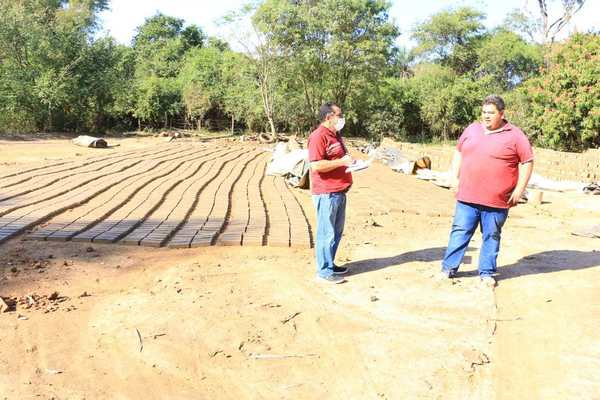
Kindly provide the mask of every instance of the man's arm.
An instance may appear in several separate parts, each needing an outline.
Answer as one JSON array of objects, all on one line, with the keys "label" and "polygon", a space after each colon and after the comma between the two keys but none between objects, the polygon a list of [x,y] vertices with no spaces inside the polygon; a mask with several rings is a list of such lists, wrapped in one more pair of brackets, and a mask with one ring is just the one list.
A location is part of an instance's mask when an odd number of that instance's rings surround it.
[{"label": "man's arm", "polygon": [[526,188],[531,176],[533,169],[533,160],[524,163],[519,165],[519,176],[517,184],[515,188],[508,201],[509,205],[513,206],[516,205],[521,198]]},{"label": "man's arm", "polygon": [[324,160],[314,161],[310,163],[311,169],[316,172],[328,172],[340,167],[344,166],[348,166],[352,164],[352,159],[350,155],[346,155],[340,159],[332,160]]},{"label": "man's arm", "polygon": [[462,157],[461,153],[457,150],[455,150],[454,153],[451,167],[450,172],[450,183],[452,188],[457,188],[458,184],[460,169],[462,161]]}]

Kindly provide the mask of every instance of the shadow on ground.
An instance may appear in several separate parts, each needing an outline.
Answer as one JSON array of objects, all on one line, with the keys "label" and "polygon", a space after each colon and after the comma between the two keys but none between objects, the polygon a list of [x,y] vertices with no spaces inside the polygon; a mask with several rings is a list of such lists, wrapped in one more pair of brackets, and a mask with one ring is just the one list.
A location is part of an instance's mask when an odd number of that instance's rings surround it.
[{"label": "shadow on ground", "polygon": [[567,270],[578,270],[596,267],[600,266],[600,251],[589,251],[591,252],[572,250],[552,250],[526,256],[511,265],[503,266],[498,269],[499,273],[498,280],[509,279],[529,275],[550,273]]},{"label": "shadow on ground", "polygon": [[[567,270],[578,270],[600,266],[600,251],[591,251],[591,252],[572,250],[552,250],[529,255],[522,258],[512,264],[498,267],[498,273],[497,280],[503,280],[515,278],[522,276],[542,274],[562,271]],[[476,269],[471,271],[459,271],[456,277],[470,277],[479,275]]]},{"label": "shadow on ground", "polygon": [[[551,273],[566,270],[578,270],[600,266],[600,251],[552,250],[526,256],[512,264],[498,267],[498,280],[509,279],[529,275]],[[435,262],[442,261],[446,247],[436,247],[408,252],[395,256],[354,261],[344,264],[350,270],[348,276],[371,272],[411,262]],[[470,277],[478,275],[478,271],[476,270],[459,271],[456,277]]]},{"label": "shadow on ground", "polygon": [[[396,256],[368,259],[350,262],[343,265],[350,269],[348,276],[375,271],[390,267],[412,262],[434,262],[442,260],[446,249],[446,247],[437,247],[435,248],[431,248],[407,252]],[[468,250],[473,250],[473,248],[469,248]]]}]

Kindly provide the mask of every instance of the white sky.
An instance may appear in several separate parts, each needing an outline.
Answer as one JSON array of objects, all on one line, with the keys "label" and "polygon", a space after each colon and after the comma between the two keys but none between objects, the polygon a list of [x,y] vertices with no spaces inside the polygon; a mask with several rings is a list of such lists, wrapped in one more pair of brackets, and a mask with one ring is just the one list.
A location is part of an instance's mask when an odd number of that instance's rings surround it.
[{"label": "white sky", "polygon": [[[144,20],[159,11],[167,15],[184,19],[187,24],[195,24],[201,27],[203,31],[209,35],[227,38],[227,28],[217,26],[216,21],[229,11],[238,10],[248,0],[110,0],[110,9],[101,15],[103,32],[112,36],[121,43],[128,44],[134,36],[136,27],[140,26]],[[403,32],[397,43],[411,48],[410,31],[416,23],[421,22],[429,16],[443,9],[465,5],[472,6],[486,13],[487,17],[486,25],[492,27],[500,24],[504,19],[506,14],[515,8],[522,8],[527,7],[537,15],[537,1],[533,0],[453,0],[392,0],[391,16]],[[586,4],[575,17],[569,31],[576,27],[580,31],[600,28],[600,0],[587,0]],[[559,6],[560,0],[548,0]]]}]

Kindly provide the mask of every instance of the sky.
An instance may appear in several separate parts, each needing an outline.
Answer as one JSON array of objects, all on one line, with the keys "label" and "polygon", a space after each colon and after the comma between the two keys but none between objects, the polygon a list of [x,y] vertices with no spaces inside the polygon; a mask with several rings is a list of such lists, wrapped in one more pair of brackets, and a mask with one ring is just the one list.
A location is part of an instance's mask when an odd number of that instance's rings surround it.
[{"label": "sky", "polygon": [[[249,0],[110,0],[110,10],[102,13],[101,18],[103,30],[101,34],[107,34],[112,36],[120,43],[129,44],[135,33],[135,29],[143,23],[145,19],[159,12],[171,16],[181,18],[188,24],[195,24],[201,27],[204,32],[211,36],[215,36],[227,39],[230,35],[227,28],[217,23],[219,19],[230,11],[237,10]],[[537,0],[393,0],[390,15],[396,22],[402,33],[398,39],[398,44],[410,48],[415,44],[410,40],[410,30],[418,23],[423,21],[433,14],[447,8],[455,8],[461,6],[472,6],[487,14],[486,26],[493,27],[501,24],[507,13],[516,8],[527,9],[536,12]],[[584,6],[575,17],[569,31],[575,27],[581,31],[600,28],[600,0],[588,0]],[[560,1],[554,0],[554,4],[558,5]]]}]

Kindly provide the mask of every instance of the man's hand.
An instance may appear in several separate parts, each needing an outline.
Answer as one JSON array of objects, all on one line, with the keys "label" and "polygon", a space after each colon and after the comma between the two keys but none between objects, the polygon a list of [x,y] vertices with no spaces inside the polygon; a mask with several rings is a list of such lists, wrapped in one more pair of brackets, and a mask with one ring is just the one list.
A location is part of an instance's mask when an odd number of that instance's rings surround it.
[{"label": "man's hand", "polygon": [[353,159],[350,155],[346,155],[340,159],[332,160],[323,160],[311,162],[310,166],[313,171],[320,172],[328,172],[341,167],[348,167],[353,163]]},{"label": "man's hand", "polygon": [[519,176],[518,181],[516,187],[508,200],[508,204],[515,207],[520,200],[526,188],[532,173],[533,167],[533,159],[525,163],[519,165]]},{"label": "man's hand", "polygon": [[455,176],[450,176],[449,179],[448,177],[449,189],[454,192],[456,192],[458,191],[459,179]]},{"label": "man's hand", "polygon": [[508,201],[508,204],[511,206],[516,206],[522,197],[524,190],[519,190],[515,189],[511,195]]},{"label": "man's hand", "polygon": [[353,161],[352,157],[348,154],[345,155],[345,156],[340,159],[340,161],[342,164],[342,165],[347,167],[350,166],[353,162]]}]

